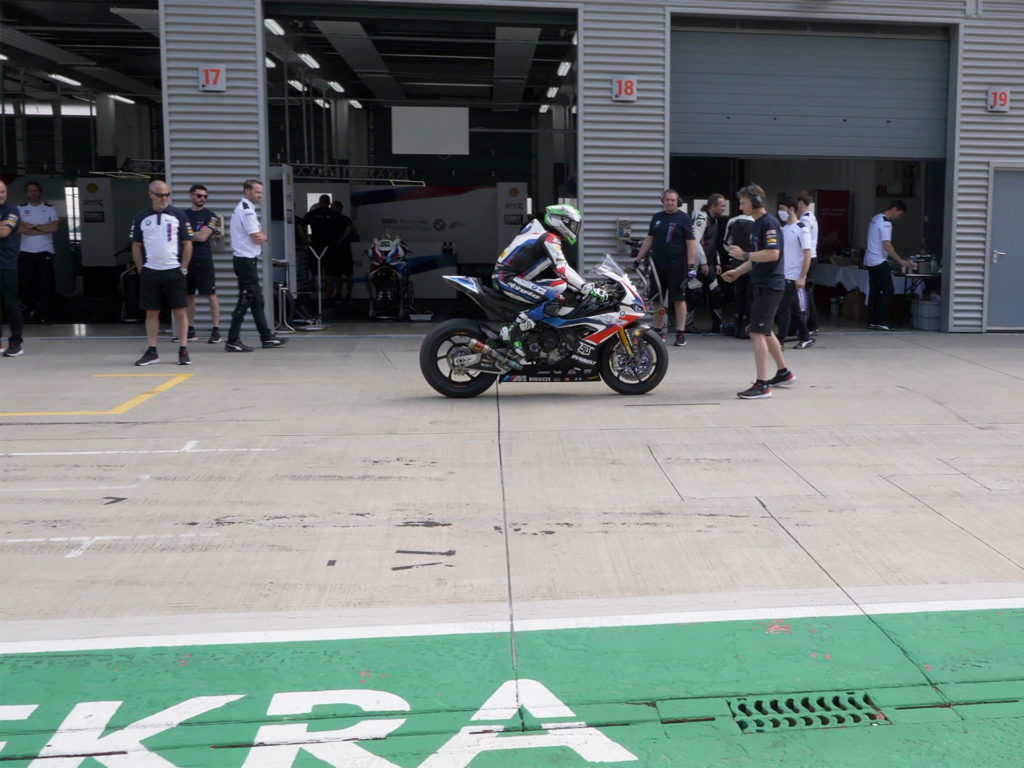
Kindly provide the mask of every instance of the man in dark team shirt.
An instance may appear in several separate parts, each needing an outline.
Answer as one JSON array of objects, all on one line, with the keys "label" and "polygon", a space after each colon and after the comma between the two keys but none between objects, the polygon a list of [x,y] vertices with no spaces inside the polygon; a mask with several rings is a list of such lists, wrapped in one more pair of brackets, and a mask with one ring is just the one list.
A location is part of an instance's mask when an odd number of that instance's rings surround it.
[{"label": "man in dark team shirt", "polygon": [[[786,366],[779,340],[773,333],[774,318],[785,287],[782,256],[783,242],[780,222],[765,210],[765,192],[759,185],[751,184],[738,191],[740,208],[743,214],[752,216],[754,220],[750,232],[750,241],[746,248],[738,244],[730,246],[728,255],[744,263],[722,274],[724,280],[731,282],[749,272],[751,276],[752,299],[749,334],[755,348],[756,380],[751,387],[736,394],[743,399],[759,399],[771,397],[771,385],[785,386],[794,382],[796,377]],[[776,375],[769,380],[767,376],[769,355],[779,367]]]},{"label": "man in dark team shirt", "polygon": [[212,328],[208,343],[213,344],[221,341],[221,335],[219,331],[220,307],[215,285],[215,273],[212,246],[209,239],[217,232],[218,216],[206,206],[208,191],[203,184],[193,184],[189,191],[191,205],[185,212],[191,226],[194,237],[192,259],[187,279],[187,289],[188,341],[196,341],[197,335],[194,326],[196,308],[195,301],[196,294],[206,297],[209,302]]},{"label": "man in dark team shirt", "polygon": [[648,234],[642,242],[635,260],[640,262],[651,250],[662,293],[655,301],[654,329],[664,338],[664,326],[666,318],[666,304],[670,302],[675,310],[677,332],[674,346],[685,346],[685,320],[687,313],[685,298],[685,283],[695,275],[696,245],[692,222],[688,214],[679,208],[679,195],[675,189],[666,189],[662,195],[663,210],[652,217]]}]

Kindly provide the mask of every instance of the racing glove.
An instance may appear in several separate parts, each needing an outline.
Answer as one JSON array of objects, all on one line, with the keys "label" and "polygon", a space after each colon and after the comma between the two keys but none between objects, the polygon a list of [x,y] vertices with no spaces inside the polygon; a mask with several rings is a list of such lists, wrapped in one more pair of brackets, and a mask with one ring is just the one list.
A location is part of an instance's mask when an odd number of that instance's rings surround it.
[{"label": "racing glove", "polygon": [[586,297],[591,297],[600,302],[608,301],[610,294],[606,289],[597,286],[591,282],[587,282],[582,285],[580,289],[580,294]]}]

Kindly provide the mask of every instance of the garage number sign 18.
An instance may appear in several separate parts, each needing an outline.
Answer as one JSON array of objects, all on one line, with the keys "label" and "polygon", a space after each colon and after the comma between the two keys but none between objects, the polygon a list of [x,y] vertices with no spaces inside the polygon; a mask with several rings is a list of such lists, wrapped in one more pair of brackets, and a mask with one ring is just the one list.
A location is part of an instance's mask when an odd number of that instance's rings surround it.
[{"label": "garage number sign 18", "polygon": [[637,81],[635,76],[617,76],[612,78],[612,100],[620,102],[637,102]]}]

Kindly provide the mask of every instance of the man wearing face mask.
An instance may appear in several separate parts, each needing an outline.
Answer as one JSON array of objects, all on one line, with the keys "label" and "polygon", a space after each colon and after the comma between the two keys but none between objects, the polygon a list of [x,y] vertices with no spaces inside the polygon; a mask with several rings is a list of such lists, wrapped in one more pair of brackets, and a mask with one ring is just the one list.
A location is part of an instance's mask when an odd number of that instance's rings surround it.
[{"label": "man wearing face mask", "polygon": [[[813,273],[814,266],[817,262],[817,248],[819,225],[811,206],[813,202],[813,195],[804,189],[796,196],[797,206],[797,212],[801,220],[809,230],[811,238],[811,273]],[[805,289],[807,296],[807,327],[810,334],[815,337],[819,331],[817,311],[814,299],[814,284],[809,274]]]},{"label": "man wearing face mask", "polygon": [[798,339],[795,349],[804,349],[814,344],[815,340],[810,336],[806,324],[807,295],[805,291],[807,274],[811,261],[811,235],[809,229],[797,215],[796,201],[788,195],[783,195],[779,200],[778,219],[785,224],[782,228],[783,242],[783,266],[785,286],[776,316],[779,330],[780,345],[783,345],[785,335],[791,324],[791,319],[796,318]]}]

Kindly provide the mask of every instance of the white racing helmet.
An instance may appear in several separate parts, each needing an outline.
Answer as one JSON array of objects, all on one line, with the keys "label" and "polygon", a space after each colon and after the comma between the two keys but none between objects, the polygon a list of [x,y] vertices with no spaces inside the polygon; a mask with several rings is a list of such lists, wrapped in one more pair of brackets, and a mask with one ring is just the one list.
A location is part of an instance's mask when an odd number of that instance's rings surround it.
[{"label": "white racing helmet", "polygon": [[544,222],[546,228],[558,234],[572,246],[576,243],[582,223],[582,215],[578,209],[570,205],[560,204],[548,206],[545,211]]}]

